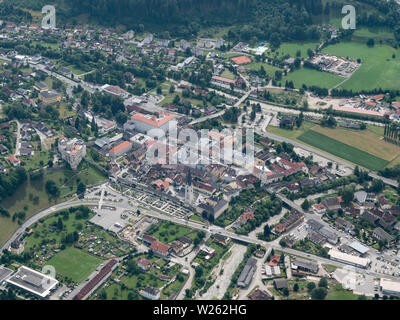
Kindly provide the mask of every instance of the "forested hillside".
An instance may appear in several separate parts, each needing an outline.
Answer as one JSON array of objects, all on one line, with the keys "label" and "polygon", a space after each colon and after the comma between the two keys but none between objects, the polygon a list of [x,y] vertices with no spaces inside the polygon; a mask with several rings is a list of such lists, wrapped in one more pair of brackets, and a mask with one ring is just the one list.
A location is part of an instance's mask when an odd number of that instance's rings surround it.
[{"label": "forested hillside", "polygon": [[[253,38],[270,41],[273,45],[279,45],[280,42],[294,39],[298,40],[315,39],[319,38],[319,34],[314,24],[317,17],[328,16],[333,12],[340,14],[341,8],[345,4],[339,1],[329,1],[325,6],[321,0],[53,0],[56,6],[58,23],[80,23],[83,15],[90,23],[99,23],[105,26],[124,25],[128,28],[139,30],[145,27],[147,31],[152,25],[169,31],[172,36],[190,37],[196,35],[200,28],[215,25],[235,26],[230,32],[229,36],[233,39],[247,41]],[[386,25],[396,30],[400,30],[400,15],[397,4],[392,1],[380,0],[359,0],[358,4],[366,4],[379,10],[358,12],[358,23],[369,25]],[[48,4],[48,0],[5,0],[0,5],[0,15],[3,19],[7,12],[9,17],[22,16],[17,8],[25,8],[39,10],[44,4]],[[397,31],[398,39],[400,39],[400,31]]]}]

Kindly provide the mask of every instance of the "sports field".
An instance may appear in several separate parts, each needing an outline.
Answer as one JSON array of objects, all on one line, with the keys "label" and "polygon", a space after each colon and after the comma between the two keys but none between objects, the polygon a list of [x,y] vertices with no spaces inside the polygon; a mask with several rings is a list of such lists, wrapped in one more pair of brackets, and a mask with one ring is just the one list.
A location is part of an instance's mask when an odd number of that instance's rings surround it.
[{"label": "sports field", "polygon": [[[400,86],[400,50],[386,45],[381,45],[377,44],[371,48],[362,43],[353,41],[354,42],[343,42],[333,45],[328,46],[322,50],[323,52],[343,57],[348,57],[354,59],[361,59],[362,66],[353,74],[351,78],[339,87],[355,91],[368,90],[372,90],[377,88],[388,89],[398,89]],[[393,59],[393,53],[395,56]]]},{"label": "sports field", "polygon": [[336,156],[360,165],[371,170],[379,170],[384,168],[389,162],[383,159],[377,157],[371,154],[343,143],[337,140],[335,140],[315,131],[311,130],[300,135],[298,139],[321,150],[326,151]]},{"label": "sports field", "polygon": [[53,258],[49,260],[47,264],[55,267],[56,273],[65,277],[72,279],[72,281],[80,283],[88,277],[103,261],[102,259],[98,258],[87,253],[81,251],[75,248],[70,247],[57,253]]}]

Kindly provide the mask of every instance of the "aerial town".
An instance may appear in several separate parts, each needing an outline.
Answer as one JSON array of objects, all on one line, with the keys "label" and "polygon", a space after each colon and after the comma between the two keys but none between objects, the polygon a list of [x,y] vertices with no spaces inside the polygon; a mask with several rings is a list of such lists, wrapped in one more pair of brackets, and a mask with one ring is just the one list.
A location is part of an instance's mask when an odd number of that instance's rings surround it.
[{"label": "aerial town", "polygon": [[316,26],[320,40],[284,41],[277,45],[273,38],[264,41],[252,36],[245,40],[224,27],[206,28],[191,36],[181,36],[166,30],[157,32],[140,24],[137,28],[110,27],[87,23],[65,23],[46,28],[41,24],[42,16],[34,16],[32,21],[8,19],[0,15],[0,116],[0,300],[394,300],[400,298],[400,77],[400,49],[388,27],[370,29],[362,24],[351,34],[332,19]]}]

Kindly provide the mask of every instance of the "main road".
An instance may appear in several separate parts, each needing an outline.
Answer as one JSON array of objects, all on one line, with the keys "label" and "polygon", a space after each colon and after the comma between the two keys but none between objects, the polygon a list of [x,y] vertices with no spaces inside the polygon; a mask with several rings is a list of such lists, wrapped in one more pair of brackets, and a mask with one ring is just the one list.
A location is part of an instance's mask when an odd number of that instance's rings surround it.
[{"label": "main road", "polygon": [[[228,231],[223,228],[214,225],[207,228],[205,225],[184,219],[171,216],[152,210],[146,210],[143,214],[162,220],[170,221],[174,223],[186,226],[194,229],[206,231],[207,233],[223,235],[246,244],[255,244],[264,246],[264,247],[282,251],[286,253],[291,254],[313,260],[325,264],[329,264],[338,267],[343,267],[348,266],[346,264],[300,251],[288,248],[284,248],[275,243],[271,243],[247,236],[243,235],[239,235]],[[57,211],[79,206],[81,205],[98,207],[99,202],[94,200],[89,200],[81,199],[79,200],[71,200],[55,205],[36,214],[23,223],[10,239],[1,247],[1,252],[9,247],[11,243],[20,237],[24,232],[28,228],[41,219]],[[112,202],[111,206],[124,210],[134,210],[134,207],[128,204],[116,203]],[[367,270],[354,267],[354,270],[363,273]],[[374,273],[370,271],[371,274],[381,278],[382,274]],[[383,275],[387,278],[395,278],[388,275]]]}]

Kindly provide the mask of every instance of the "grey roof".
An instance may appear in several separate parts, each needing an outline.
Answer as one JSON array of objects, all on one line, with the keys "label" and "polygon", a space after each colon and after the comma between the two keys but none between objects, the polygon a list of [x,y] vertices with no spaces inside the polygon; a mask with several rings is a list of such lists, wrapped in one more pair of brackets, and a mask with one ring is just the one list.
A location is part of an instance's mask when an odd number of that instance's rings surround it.
[{"label": "grey roof", "polygon": [[364,254],[369,251],[369,248],[363,245],[357,241],[355,241],[348,245],[351,247],[351,248],[358,252],[362,254]]},{"label": "grey roof", "polygon": [[71,70],[65,67],[60,67],[58,70],[59,72],[64,73],[71,73]]},{"label": "grey roof", "polygon": [[322,201],[322,202],[328,209],[340,207],[340,203],[337,197],[332,197],[334,198],[327,198]]},{"label": "grey roof", "polygon": [[60,96],[60,93],[57,92],[53,90],[49,90],[51,91],[44,91],[40,93],[41,96],[46,99],[50,99],[55,97]]},{"label": "grey roof", "polygon": [[42,82],[36,82],[35,85],[37,88],[43,89],[48,87],[47,84],[46,84]]},{"label": "grey roof", "polygon": [[254,258],[249,258],[240,275],[237,282],[239,286],[246,287],[249,285],[256,270],[256,266],[257,260]]},{"label": "grey roof", "polygon": [[159,293],[159,289],[157,288],[155,288],[151,286],[148,286],[146,287],[142,290],[150,294],[155,296],[156,295]]},{"label": "grey roof", "polygon": [[283,278],[279,278],[274,280],[274,283],[277,289],[281,289],[286,288],[288,287],[287,280]]},{"label": "grey roof", "polygon": [[0,266],[0,283],[2,282],[13,273],[13,271],[7,268]]},{"label": "grey roof", "polygon": [[379,227],[378,227],[373,230],[373,233],[379,237],[380,238],[387,240],[389,242],[393,241],[394,239],[395,238],[386,232],[386,231]]},{"label": "grey roof", "polygon": [[313,263],[313,262],[300,259],[295,259],[292,264],[293,265],[310,271],[314,273],[317,273],[319,268],[317,263]]},{"label": "grey roof", "polygon": [[106,145],[110,144],[110,139],[107,137],[102,137],[104,138],[100,138],[95,141],[95,145],[99,147],[99,148],[103,148]]},{"label": "grey roof", "polygon": [[326,227],[324,227],[319,230],[319,232],[320,234],[325,237],[329,240],[330,240],[335,243],[338,241],[338,237],[337,234],[330,230]]},{"label": "grey roof", "polygon": [[362,215],[361,214],[361,218],[362,218],[368,221],[368,222],[375,223],[378,218],[379,217],[377,217],[369,212],[368,211],[364,211]]},{"label": "grey roof", "polygon": [[310,227],[312,229],[317,231],[321,229],[323,226],[324,225],[319,222],[313,219],[309,219],[307,222],[307,223]]},{"label": "grey roof", "polygon": [[355,193],[354,196],[357,202],[362,203],[364,203],[365,202],[367,197],[367,193],[364,191],[359,191]]}]

